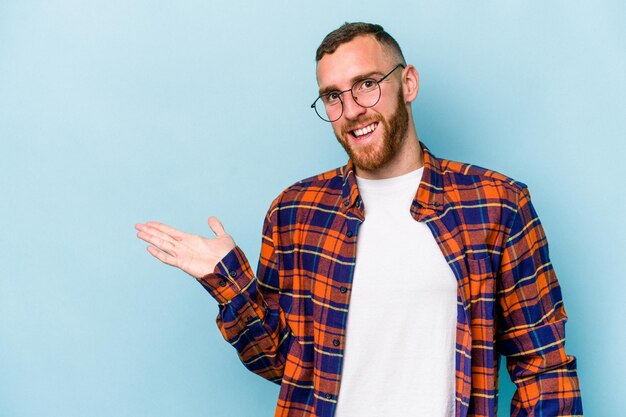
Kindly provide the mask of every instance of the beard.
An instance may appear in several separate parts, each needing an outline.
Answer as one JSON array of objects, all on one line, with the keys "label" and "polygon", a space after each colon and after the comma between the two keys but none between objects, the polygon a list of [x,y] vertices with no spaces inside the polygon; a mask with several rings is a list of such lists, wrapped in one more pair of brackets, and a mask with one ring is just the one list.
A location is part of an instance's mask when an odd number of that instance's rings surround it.
[{"label": "beard", "polygon": [[356,123],[347,124],[341,128],[341,137],[335,132],[336,137],[356,167],[365,171],[374,171],[388,164],[398,153],[403,143],[407,136],[409,118],[407,109],[403,102],[404,97],[401,88],[398,95],[397,109],[388,121],[381,115],[375,115],[365,120],[359,120],[358,125],[369,124],[373,122],[379,122],[377,130],[382,126],[384,130],[383,133],[382,144],[377,141],[366,146],[352,148],[349,139],[345,139],[356,126]]}]

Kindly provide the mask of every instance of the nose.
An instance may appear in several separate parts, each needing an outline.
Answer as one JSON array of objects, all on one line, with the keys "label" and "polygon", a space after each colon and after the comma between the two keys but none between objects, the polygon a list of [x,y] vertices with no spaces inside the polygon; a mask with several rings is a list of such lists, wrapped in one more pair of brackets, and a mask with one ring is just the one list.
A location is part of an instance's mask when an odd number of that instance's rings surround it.
[{"label": "nose", "polygon": [[345,93],[347,94],[343,94],[344,99],[343,104],[344,115],[347,119],[352,120],[356,119],[360,116],[366,112],[366,108],[359,105],[356,101],[353,96],[350,92]]}]

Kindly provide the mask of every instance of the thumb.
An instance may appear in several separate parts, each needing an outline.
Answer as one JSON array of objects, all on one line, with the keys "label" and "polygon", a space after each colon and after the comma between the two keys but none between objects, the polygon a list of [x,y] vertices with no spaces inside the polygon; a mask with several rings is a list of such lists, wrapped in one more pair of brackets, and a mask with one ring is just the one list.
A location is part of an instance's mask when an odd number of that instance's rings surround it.
[{"label": "thumb", "polygon": [[211,229],[215,234],[218,238],[219,237],[223,235],[227,235],[221,223],[216,217],[212,216],[208,219],[208,224]]}]

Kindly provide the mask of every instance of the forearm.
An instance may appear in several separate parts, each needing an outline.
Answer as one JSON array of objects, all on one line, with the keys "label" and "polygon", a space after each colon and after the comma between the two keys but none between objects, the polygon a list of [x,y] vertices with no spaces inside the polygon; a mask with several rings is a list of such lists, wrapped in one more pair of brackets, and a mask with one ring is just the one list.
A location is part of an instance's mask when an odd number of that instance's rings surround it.
[{"label": "forearm", "polygon": [[291,341],[291,336],[283,313],[278,304],[277,293],[270,291],[264,291],[251,269],[250,265],[241,249],[237,247],[218,263],[213,273],[205,276],[198,280],[219,303],[219,313],[216,321],[223,336],[237,351],[242,362],[248,369],[273,382],[280,382],[284,367],[286,352]]},{"label": "forearm", "polygon": [[512,380],[518,386],[511,405],[511,416],[538,416],[549,417],[582,415],[582,404],[575,358],[565,353],[565,325],[567,319],[559,283],[549,258],[547,239],[540,221],[531,203],[530,196],[527,189],[522,189],[519,196],[517,210],[510,226],[498,275],[498,320],[497,343],[499,352],[507,357],[507,368]]},{"label": "forearm", "polygon": [[565,351],[565,315],[558,319],[532,328],[510,332],[499,339],[500,351],[507,356],[507,368],[511,378],[517,388],[511,403],[511,416],[544,416],[549,417],[582,415],[582,404],[576,366],[576,360],[574,356],[568,356]]}]

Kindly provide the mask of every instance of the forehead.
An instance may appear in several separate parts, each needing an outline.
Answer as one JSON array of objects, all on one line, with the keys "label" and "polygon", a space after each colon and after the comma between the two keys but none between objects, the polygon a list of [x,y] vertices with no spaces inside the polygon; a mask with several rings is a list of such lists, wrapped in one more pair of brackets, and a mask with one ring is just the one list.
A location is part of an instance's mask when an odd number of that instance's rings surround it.
[{"label": "forehead", "polygon": [[317,65],[317,80],[320,90],[330,86],[343,87],[356,77],[374,72],[384,72],[389,70],[390,62],[389,55],[378,41],[371,36],[359,36],[354,39],[346,43],[339,46],[334,53],[324,55]]}]

